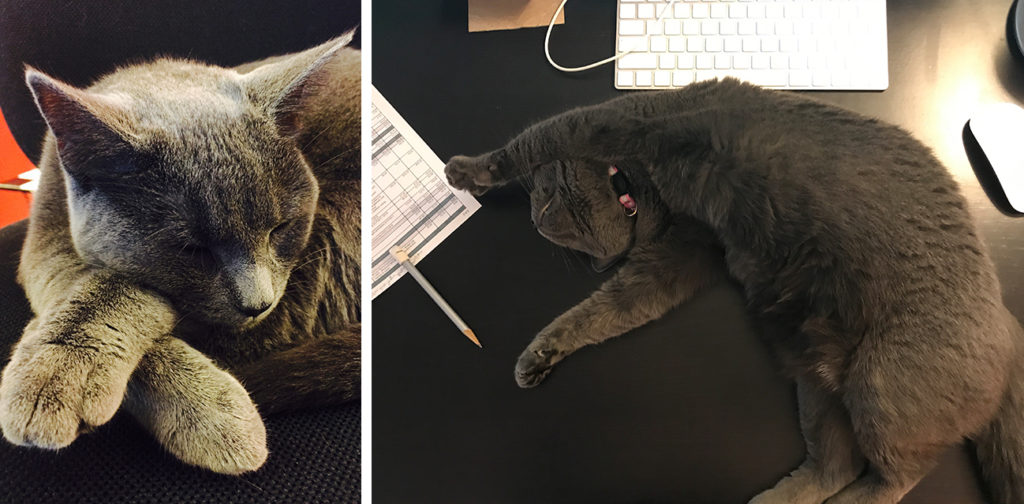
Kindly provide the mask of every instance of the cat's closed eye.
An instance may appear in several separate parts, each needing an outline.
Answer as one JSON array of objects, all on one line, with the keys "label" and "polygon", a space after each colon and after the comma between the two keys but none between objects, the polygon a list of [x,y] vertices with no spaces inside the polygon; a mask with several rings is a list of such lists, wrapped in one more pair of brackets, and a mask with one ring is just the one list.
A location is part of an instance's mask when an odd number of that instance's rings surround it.
[{"label": "cat's closed eye", "polygon": [[209,248],[193,244],[187,244],[181,250],[179,256],[204,269],[209,269],[217,265],[217,260],[216,256]]},{"label": "cat's closed eye", "polygon": [[280,222],[270,233],[270,237],[272,241],[280,239],[297,221],[296,219],[290,219]]}]

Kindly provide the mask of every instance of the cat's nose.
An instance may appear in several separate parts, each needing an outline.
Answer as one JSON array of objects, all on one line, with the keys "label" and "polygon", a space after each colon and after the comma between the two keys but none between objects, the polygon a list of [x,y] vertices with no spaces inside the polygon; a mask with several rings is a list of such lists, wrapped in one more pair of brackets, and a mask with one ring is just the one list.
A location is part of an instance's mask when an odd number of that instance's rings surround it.
[{"label": "cat's nose", "polygon": [[254,318],[259,316],[271,308],[272,304],[271,302],[264,302],[257,306],[239,306],[238,309],[243,315]]}]

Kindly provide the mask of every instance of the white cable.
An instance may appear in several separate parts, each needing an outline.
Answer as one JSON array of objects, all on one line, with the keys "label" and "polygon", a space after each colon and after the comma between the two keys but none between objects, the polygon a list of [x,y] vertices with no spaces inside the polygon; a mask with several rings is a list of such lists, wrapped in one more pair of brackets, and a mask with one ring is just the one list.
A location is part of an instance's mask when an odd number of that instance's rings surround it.
[{"label": "white cable", "polygon": [[[550,38],[553,28],[558,16],[562,11],[568,0],[562,0],[560,4],[554,13],[550,22],[545,36],[544,47],[545,54],[548,61],[554,68],[564,72],[577,72],[592,69],[617,60],[635,51],[635,48],[629,49],[611,57],[584,66],[571,68],[562,66],[556,63],[552,58],[550,53],[549,44]],[[656,21],[660,22],[668,11],[679,0],[669,0],[668,4],[662,10]],[[650,34],[645,34],[645,42],[649,42]],[[618,20],[618,12],[616,18]]]}]

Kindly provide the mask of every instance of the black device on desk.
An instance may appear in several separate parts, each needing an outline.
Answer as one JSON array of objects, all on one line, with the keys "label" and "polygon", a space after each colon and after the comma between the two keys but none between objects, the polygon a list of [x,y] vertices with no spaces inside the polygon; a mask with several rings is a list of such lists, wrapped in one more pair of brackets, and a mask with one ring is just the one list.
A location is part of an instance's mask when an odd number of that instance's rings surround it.
[{"label": "black device on desk", "polygon": [[1024,65],[1024,4],[1019,0],[1015,0],[1011,8],[1007,21],[1007,41],[1013,54]]},{"label": "black device on desk", "polygon": [[[514,185],[483,195],[482,208],[418,266],[487,343],[483,351],[448,336],[450,324],[409,278],[401,280],[373,301],[374,394],[373,485],[376,502],[663,502],[742,503],[796,467],[804,457],[793,387],[781,378],[746,315],[742,295],[729,284],[713,289],[651,324],[601,345],[576,352],[535,389],[519,390],[512,375],[516,357],[537,332],[558,315],[590,294],[607,276],[593,273],[584,259],[554,247],[531,229],[528,196]],[[467,34],[465,2],[417,1],[374,3],[373,83],[443,160],[455,154],[477,154],[496,148],[534,121],[576,107],[623,95],[611,88],[611,67],[569,76],[552,69],[540,54],[544,29]],[[996,81],[990,62],[976,55],[1004,43],[998,30],[1006,15],[1006,1],[940,2],[906,0],[888,3],[890,88],[882,93],[822,93],[814,96],[904,126],[934,148],[950,136],[934,126],[942,122],[945,97],[921,92],[940,78],[967,76]],[[948,155],[941,160],[958,176],[1002,274],[1001,281],[1008,294],[1024,292],[1024,269],[1019,268],[1024,222],[1001,216],[989,204],[963,159]],[[572,66],[613,53],[615,2],[572,2],[555,36],[559,62]],[[965,447],[948,452],[938,467],[903,500],[903,504],[977,504],[984,503],[970,450]],[[956,40],[940,26],[969,17],[990,22],[964,25]],[[1024,319],[1024,297],[1008,295],[1007,307]],[[945,65],[937,73],[933,67],[935,47],[940,47]],[[948,125],[955,135],[967,117]],[[960,154],[959,143],[938,151]]]}]

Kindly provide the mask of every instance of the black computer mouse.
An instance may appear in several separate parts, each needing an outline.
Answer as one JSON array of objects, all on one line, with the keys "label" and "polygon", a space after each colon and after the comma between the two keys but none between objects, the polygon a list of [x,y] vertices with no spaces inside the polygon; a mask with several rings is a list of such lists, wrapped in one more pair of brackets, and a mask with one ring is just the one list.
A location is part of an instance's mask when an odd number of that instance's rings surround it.
[{"label": "black computer mouse", "polygon": [[968,158],[983,188],[998,208],[1016,215],[1024,215],[1024,151],[1020,147],[1020,131],[1024,131],[1024,109],[1013,103],[993,103],[981,106],[972,116],[965,128],[964,137]]},{"label": "black computer mouse", "polygon": [[1024,3],[1019,0],[1015,0],[1011,7],[1008,17],[1007,24],[1007,40],[1011,51],[1018,60],[1024,63]]}]

